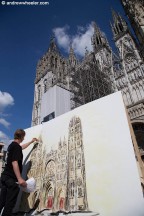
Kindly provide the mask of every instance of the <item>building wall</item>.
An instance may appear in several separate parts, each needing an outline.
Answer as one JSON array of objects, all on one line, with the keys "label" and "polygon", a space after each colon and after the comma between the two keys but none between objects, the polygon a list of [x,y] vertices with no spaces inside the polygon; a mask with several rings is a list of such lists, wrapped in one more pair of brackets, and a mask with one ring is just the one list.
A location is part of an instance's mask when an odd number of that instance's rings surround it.
[{"label": "building wall", "polygon": [[[58,50],[54,39],[50,43],[49,51],[39,60],[36,73],[35,89],[34,94],[34,102],[32,116],[32,126],[42,123],[44,117],[54,110],[56,115],[54,116],[58,116],[76,107],[112,93],[119,90],[122,91],[123,98],[129,114],[131,122],[140,122],[144,123],[144,62],[138,45],[129,29],[128,25],[124,19],[124,18],[114,11],[112,11],[113,20],[111,25],[113,34],[114,41],[118,51],[114,53],[108,42],[108,41],[105,35],[95,23],[93,25],[94,33],[91,39],[93,48],[92,53],[86,52],[84,58],[80,61],[75,57],[73,48],[71,46],[68,58],[63,58]],[[129,8],[134,7],[134,1],[128,1],[124,1]],[[138,1],[135,8],[142,10],[144,6],[140,5],[142,1]],[[143,19],[141,13],[135,14],[139,20]],[[143,27],[138,21],[137,25],[139,29]]]}]

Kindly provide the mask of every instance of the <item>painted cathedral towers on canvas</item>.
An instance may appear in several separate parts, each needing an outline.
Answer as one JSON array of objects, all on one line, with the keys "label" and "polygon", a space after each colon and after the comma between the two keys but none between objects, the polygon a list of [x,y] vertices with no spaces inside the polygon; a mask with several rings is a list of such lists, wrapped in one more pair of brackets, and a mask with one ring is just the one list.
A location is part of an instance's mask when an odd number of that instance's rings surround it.
[{"label": "painted cathedral towers on canvas", "polygon": [[85,165],[84,150],[83,141],[82,126],[81,121],[79,117],[74,116],[70,121],[68,131],[68,139],[64,138],[66,137],[61,138],[55,150],[51,149],[48,153],[46,150],[46,146],[43,146],[42,139],[35,147],[31,152],[30,159],[31,167],[28,172],[28,177],[33,177],[36,179],[36,183],[37,187],[35,192],[30,194],[28,200],[28,204],[29,208],[34,208],[35,203],[39,201],[38,209],[41,210],[45,208],[50,209],[53,211],[57,211],[61,210],[65,211],[69,211],[88,210],[87,194],[86,189],[86,182]]},{"label": "painted cathedral towers on canvas", "polygon": [[76,117],[75,117],[71,119],[69,126],[68,148],[68,187],[67,194],[68,200],[67,198],[68,203],[67,205],[70,210],[85,210],[88,208],[86,190],[86,186],[85,169],[85,165],[83,143],[82,127],[80,118]]}]

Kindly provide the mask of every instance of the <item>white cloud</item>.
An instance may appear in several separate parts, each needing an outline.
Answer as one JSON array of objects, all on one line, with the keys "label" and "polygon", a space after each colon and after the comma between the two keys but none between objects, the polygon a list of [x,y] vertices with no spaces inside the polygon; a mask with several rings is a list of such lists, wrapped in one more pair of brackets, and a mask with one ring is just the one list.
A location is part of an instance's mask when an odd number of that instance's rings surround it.
[{"label": "white cloud", "polygon": [[57,28],[53,29],[53,31],[55,35],[58,45],[63,48],[67,52],[69,51],[69,47],[70,43],[71,43],[74,50],[76,54],[82,57],[85,53],[86,46],[88,51],[92,51],[91,38],[94,32],[94,30],[92,24],[92,23],[85,27],[81,26],[78,26],[77,29],[77,34],[75,35],[69,35],[67,32],[67,31],[69,28],[69,26],[66,26],[61,28]]},{"label": "white cloud", "polygon": [[84,56],[85,52],[85,48],[87,48],[88,51],[92,51],[91,39],[94,32],[92,24],[90,24],[90,25],[86,27],[86,31],[83,33],[82,33],[80,28],[77,35],[73,37],[72,44],[74,50],[76,54],[80,56]]},{"label": "white cloud", "polygon": [[0,141],[4,143],[5,144],[4,149],[5,150],[6,150],[11,141],[7,135],[1,131],[0,132]]},{"label": "white cloud", "polygon": [[5,120],[6,119],[0,118],[0,124],[1,124],[7,128],[10,126],[10,123]]},{"label": "white cloud", "polygon": [[59,28],[61,27],[53,29],[54,34],[57,40],[58,45],[63,48],[64,48],[66,52],[69,50],[70,38],[70,37],[67,33],[68,28],[69,30],[69,26],[64,26],[66,27]]},{"label": "white cloud", "polygon": [[8,136],[1,131],[0,132],[0,139],[3,140],[8,139]]},{"label": "white cloud", "polygon": [[1,130],[0,132],[0,139],[2,139],[6,136],[5,135]]},{"label": "white cloud", "polygon": [[[9,93],[0,91],[0,124],[2,125],[6,128],[8,128],[10,125],[10,123],[4,118],[8,116],[9,115],[4,113],[6,107],[7,108],[9,106],[15,105],[14,104],[14,100],[13,98]],[[7,142],[8,137],[3,133],[0,131],[0,139],[5,136],[4,140],[6,140]]]},{"label": "white cloud", "polygon": [[14,99],[13,98],[9,93],[0,91],[0,112],[4,112],[3,111],[7,106],[15,104],[14,103]]},{"label": "white cloud", "polygon": [[85,27],[81,26],[77,26],[78,33],[79,32],[84,32],[85,31]]}]

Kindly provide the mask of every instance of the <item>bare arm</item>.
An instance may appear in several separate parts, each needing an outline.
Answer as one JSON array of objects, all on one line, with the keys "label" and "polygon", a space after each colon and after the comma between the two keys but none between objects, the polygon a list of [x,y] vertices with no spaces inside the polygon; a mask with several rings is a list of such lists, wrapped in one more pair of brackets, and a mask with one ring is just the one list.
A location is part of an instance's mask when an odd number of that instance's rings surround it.
[{"label": "bare arm", "polygon": [[27,185],[26,181],[23,179],[20,173],[19,166],[17,161],[13,161],[12,163],[13,169],[18,181],[19,185],[23,186],[24,187],[28,186]]},{"label": "bare arm", "polygon": [[30,142],[24,144],[20,144],[22,148],[23,149],[27,148],[29,145],[36,141],[38,141],[38,139],[37,138],[33,138]]}]

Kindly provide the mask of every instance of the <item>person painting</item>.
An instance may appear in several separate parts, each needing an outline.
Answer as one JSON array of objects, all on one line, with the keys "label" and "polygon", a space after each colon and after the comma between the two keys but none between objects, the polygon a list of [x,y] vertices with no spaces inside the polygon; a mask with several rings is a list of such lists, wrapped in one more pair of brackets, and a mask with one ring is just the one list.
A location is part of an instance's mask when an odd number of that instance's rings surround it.
[{"label": "person painting", "polygon": [[25,131],[22,129],[17,129],[14,134],[14,139],[12,143],[9,146],[7,150],[6,163],[4,170],[2,173],[1,178],[1,183],[2,185],[0,199],[0,214],[2,210],[2,212],[1,216],[10,216],[12,215],[12,211],[16,203],[18,195],[20,189],[19,185],[23,187],[27,186],[26,182],[22,177],[21,175],[22,171],[22,167],[23,155],[22,150],[26,148],[31,144],[36,141],[38,141],[37,138],[33,138],[30,142],[23,144],[20,143],[24,140],[25,135]]}]

